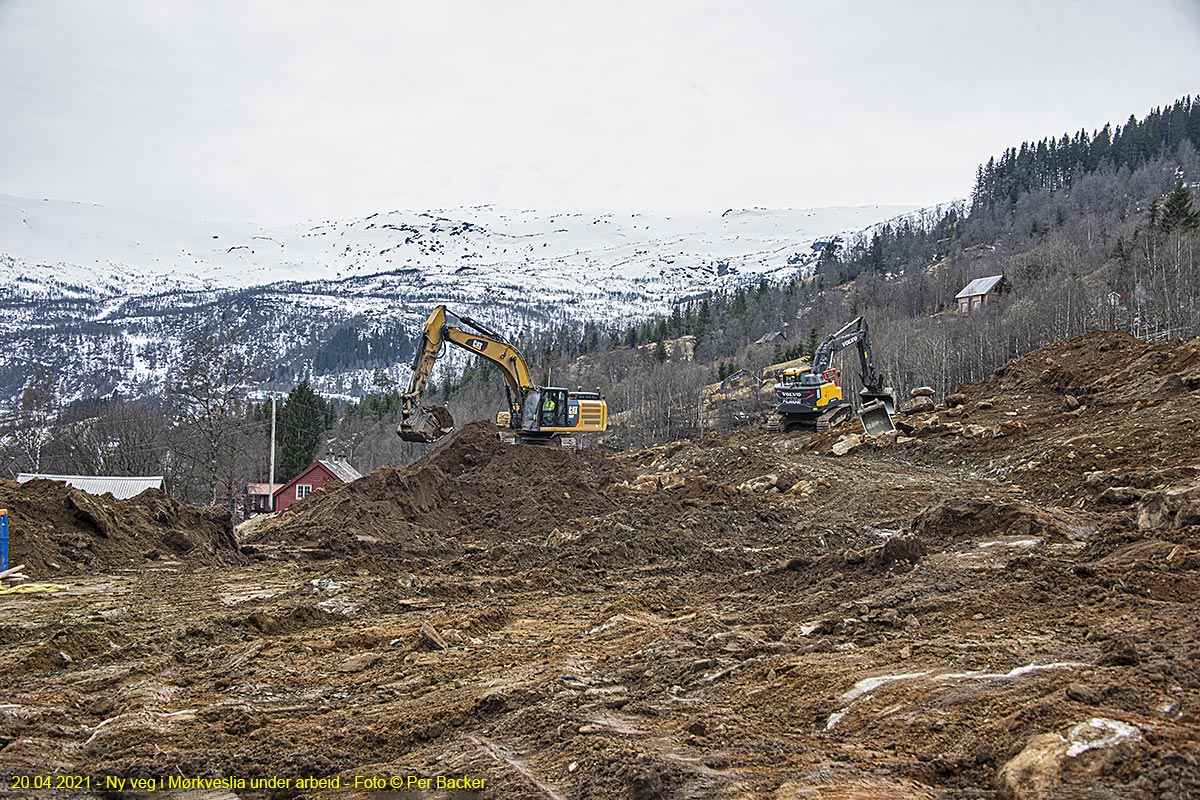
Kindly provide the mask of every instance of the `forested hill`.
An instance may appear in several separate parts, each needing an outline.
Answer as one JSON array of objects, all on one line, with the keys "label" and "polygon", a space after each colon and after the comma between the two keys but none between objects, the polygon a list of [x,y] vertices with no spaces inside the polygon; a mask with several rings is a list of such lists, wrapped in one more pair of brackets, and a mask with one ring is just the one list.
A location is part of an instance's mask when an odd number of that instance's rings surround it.
[{"label": "forested hill", "polygon": [[[618,418],[618,442],[631,445],[696,433],[699,389],[740,368],[755,370],[788,357],[808,354],[819,339],[860,313],[872,324],[877,361],[900,391],[928,383],[944,393],[1048,342],[1094,329],[1124,329],[1142,338],[1161,339],[1200,334],[1200,277],[1197,262],[1200,223],[1193,201],[1193,184],[1200,179],[1200,102],[1188,97],[1119,126],[1023,143],[980,165],[972,200],[904,217],[844,245],[827,247],[811,276],[686,300],[666,317],[620,331],[569,325],[525,342],[532,358],[555,383],[602,388]],[[1012,290],[981,314],[959,315],[953,298],[972,278],[1003,273]],[[485,416],[502,394],[496,376],[477,368],[451,396],[451,403]]]},{"label": "forested hill", "polygon": [[1124,126],[1107,125],[1089,135],[1084,129],[1072,136],[1064,133],[1060,138],[1048,137],[1036,142],[1024,142],[979,167],[972,196],[972,208],[1015,203],[1022,195],[1042,189],[1054,191],[1070,187],[1078,178],[1106,167],[1132,171],[1152,161],[1174,155],[1185,141],[1200,149],[1200,101],[1187,97],[1163,108],[1156,108],[1140,121],[1132,114]]}]

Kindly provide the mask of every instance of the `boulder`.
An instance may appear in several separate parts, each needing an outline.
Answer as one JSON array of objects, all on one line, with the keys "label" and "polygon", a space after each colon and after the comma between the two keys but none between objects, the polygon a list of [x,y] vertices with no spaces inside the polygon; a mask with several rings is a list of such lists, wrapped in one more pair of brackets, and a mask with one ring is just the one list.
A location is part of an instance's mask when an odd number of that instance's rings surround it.
[{"label": "boulder", "polygon": [[907,401],[900,406],[901,413],[908,414],[917,414],[935,411],[936,405],[930,397],[926,396],[919,396]]},{"label": "boulder", "polygon": [[1143,530],[1163,528],[1176,529],[1194,525],[1200,525],[1200,481],[1188,485],[1178,486],[1162,491],[1156,491],[1146,494],[1138,505],[1138,527]]},{"label": "boulder", "polygon": [[910,391],[910,397],[914,398],[923,397],[932,397],[935,393],[933,388],[928,386],[924,386],[920,387],[914,388]]},{"label": "boulder", "polygon": [[785,468],[779,474],[775,481],[774,486],[779,492],[787,492],[797,483],[798,477],[791,471]]},{"label": "boulder", "polygon": [[993,429],[984,426],[973,424],[966,424],[962,426],[962,434],[964,438],[977,439],[993,438],[994,434]]},{"label": "boulder", "polygon": [[830,452],[836,456],[843,456],[862,445],[863,441],[863,437],[858,434],[851,434],[844,437],[833,444]]},{"label": "boulder", "polygon": [[959,392],[948,395],[945,399],[946,406],[950,408],[964,405],[968,399],[967,394]]},{"label": "boulder", "polygon": [[1050,800],[1054,798],[1101,796],[1094,791],[1106,776],[1112,776],[1114,764],[1136,763],[1139,746],[1145,739],[1138,727],[1123,721],[1094,716],[1071,727],[1065,734],[1047,733],[1031,737],[1023,749],[1000,769],[996,777],[996,783],[1003,797],[1013,800]]},{"label": "boulder", "polygon": [[1004,765],[997,775],[996,782],[1004,797],[1014,800],[1036,800],[1042,798],[1049,798],[1057,783],[1067,748],[1067,741],[1059,734],[1047,733],[1032,737],[1021,751]]}]

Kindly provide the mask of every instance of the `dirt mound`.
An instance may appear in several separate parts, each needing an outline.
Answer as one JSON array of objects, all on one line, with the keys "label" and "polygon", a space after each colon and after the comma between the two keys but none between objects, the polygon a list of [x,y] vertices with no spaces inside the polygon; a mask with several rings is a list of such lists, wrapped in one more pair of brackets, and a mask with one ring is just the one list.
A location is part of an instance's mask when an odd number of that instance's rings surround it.
[{"label": "dirt mound", "polygon": [[1049,344],[999,368],[982,383],[968,389],[968,394],[973,400],[1032,393],[1051,393],[1061,396],[1073,396],[1082,403],[1091,399],[1107,404],[1131,405],[1139,401],[1153,400],[1167,394],[1200,388],[1200,338],[1164,344],[1149,344],[1121,331],[1099,331],[1085,334]]},{"label": "dirt mound", "polygon": [[1200,428],[1197,411],[1200,394],[1200,338],[1157,344],[1145,343],[1122,332],[1092,332],[1051,344],[1002,366],[982,383],[963,385],[954,407],[938,408],[932,413],[901,418],[914,440],[902,437],[899,448],[906,456],[935,462],[967,456],[986,465],[986,472],[1020,482],[1031,498],[1104,511],[1135,505],[1150,489],[1164,490],[1193,474],[1200,461]]},{"label": "dirt mound", "polygon": [[547,535],[556,528],[607,513],[616,507],[603,491],[622,477],[617,466],[601,454],[538,447],[509,445],[499,441],[493,424],[481,421],[467,425],[453,438],[405,470],[382,468],[347,486],[310,496],[254,532],[246,544],[263,549],[273,546],[304,547],[314,551],[342,554],[368,553],[404,557],[432,557],[458,553],[467,542]]},{"label": "dirt mound", "polygon": [[0,506],[8,509],[10,521],[10,563],[27,565],[29,575],[39,578],[78,572],[109,571],[122,568],[137,567],[157,559],[178,560],[193,564],[225,564],[242,562],[234,537],[229,512],[219,507],[195,507],[172,500],[158,489],[148,489],[130,500],[117,500],[111,495],[95,496],[69,487],[61,482],[37,479],[24,484],[0,481]]}]

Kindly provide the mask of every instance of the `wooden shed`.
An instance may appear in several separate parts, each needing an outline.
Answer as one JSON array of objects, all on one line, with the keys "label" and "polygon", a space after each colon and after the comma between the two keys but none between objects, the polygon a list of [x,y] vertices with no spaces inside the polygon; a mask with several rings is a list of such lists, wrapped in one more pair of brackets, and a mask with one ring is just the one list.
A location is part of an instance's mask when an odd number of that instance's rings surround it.
[{"label": "wooden shed", "polygon": [[1007,290],[1005,276],[1001,274],[992,276],[977,278],[968,283],[956,296],[959,313],[965,315],[978,312],[986,308],[989,299]]}]

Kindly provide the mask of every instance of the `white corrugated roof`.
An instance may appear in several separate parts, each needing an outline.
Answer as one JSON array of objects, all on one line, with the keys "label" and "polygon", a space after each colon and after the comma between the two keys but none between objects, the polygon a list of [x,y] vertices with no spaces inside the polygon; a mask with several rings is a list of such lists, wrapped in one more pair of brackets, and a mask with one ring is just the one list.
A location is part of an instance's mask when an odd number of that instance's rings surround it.
[{"label": "white corrugated roof", "polygon": [[979,278],[973,280],[961,291],[957,294],[955,299],[986,294],[994,288],[998,283],[1004,279],[1004,274]]},{"label": "white corrugated roof", "polygon": [[25,483],[31,480],[40,479],[63,482],[73,488],[95,495],[109,493],[119,499],[130,499],[148,488],[162,489],[164,476],[141,476],[135,477],[58,475],[23,473],[18,475],[17,483]]},{"label": "white corrugated roof", "polygon": [[349,483],[362,477],[359,472],[344,460],[340,460],[328,459],[319,462],[344,483]]}]

